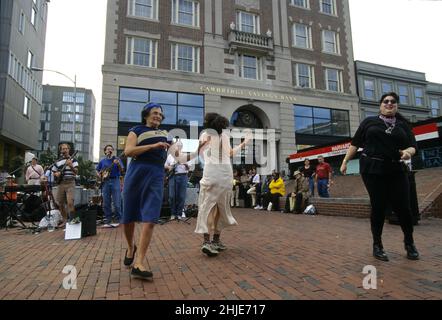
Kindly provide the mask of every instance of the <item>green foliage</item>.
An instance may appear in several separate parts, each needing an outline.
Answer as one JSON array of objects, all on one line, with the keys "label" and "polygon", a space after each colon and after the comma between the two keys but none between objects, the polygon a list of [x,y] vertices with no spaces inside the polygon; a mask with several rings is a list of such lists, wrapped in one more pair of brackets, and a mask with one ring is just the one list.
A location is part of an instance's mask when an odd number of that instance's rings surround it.
[{"label": "green foliage", "polygon": [[22,176],[25,169],[24,168],[24,157],[20,155],[17,155],[11,159],[11,162],[12,168],[16,169],[20,168],[20,170],[16,170],[14,173],[15,177],[18,178]]},{"label": "green foliage", "polygon": [[96,177],[96,172],[95,167],[93,162],[89,160],[84,160],[82,156],[78,156],[77,158],[78,164],[78,174],[80,177],[80,184],[83,185],[87,185],[89,180],[95,179]]},{"label": "green foliage", "polygon": [[57,159],[57,154],[53,152],[48,148],[48,149],[40,154],[39,160],[39,164],[44,168],[53,164]]}]

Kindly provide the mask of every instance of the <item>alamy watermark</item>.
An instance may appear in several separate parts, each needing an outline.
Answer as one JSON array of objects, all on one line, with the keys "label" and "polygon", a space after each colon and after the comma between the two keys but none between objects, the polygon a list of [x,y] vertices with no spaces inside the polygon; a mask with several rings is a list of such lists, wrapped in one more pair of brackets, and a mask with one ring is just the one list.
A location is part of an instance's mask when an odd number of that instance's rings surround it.
[{"label": "alamy watermark", "polygon": [[362,273],[366,275],[363,280],[362,284],[364,289],[367,290],[373,289],[376,290],[377,288],[377,270],[375,266],[370,265],[366,265],[363,269]]},{"label": "alamy watermark", "polygon": [[77,270],[75,266],[69,265],[64,267],[62,273],[64,274],[68,274],[63,280],[63,288],[66,290],[76,290],[77,288]]}]

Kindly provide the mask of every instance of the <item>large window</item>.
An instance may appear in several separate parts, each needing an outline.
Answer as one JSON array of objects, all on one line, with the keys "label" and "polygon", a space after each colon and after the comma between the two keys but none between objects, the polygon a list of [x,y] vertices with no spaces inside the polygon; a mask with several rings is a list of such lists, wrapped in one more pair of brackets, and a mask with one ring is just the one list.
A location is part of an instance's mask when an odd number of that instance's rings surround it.
[{"label": "large window", "polygon": [[439,116],[440,104],[438,99],[436,98],[430,98],[430,102],[431,114],[433,117],[437,117]]},{"label": "large window", "polygon": [[126,88],[120,88],[119,115],[119,121],[126,122],[141,123],[141,112],[144,105],[149,101],[158,103],[162,106],[165,117],[163,124],[168,125],[189,125],[192,120],[198,122],[198,126],[203,126],[204,110],[204,96],[202,95],[163,91]]},{"label": "large window", "polygon": [[392,92],[393,90],[393,86],[392,82],[385,81],[381,81],[382,94]]},{"label": "large window", "polygon": [[310,65],[298,63],[295,66],[296,82],[296,86],[304,88],[314,88],[314,67]]},{"label": "large window", "polygon": [[63,92],[63,102],[68,103],[74,103],[74,96],[77,104],[81,104],[85,103],[85,96],[84,92],[77,92],[74,94],[74,92]]},{"label": "large window", "polygon": [[334,0],[320,0],[320,10],[323,14],[324,13],[332,15],[336,15],[336,1]]},{"label": "large window", "polygon": [[130,15],[144,18],[157,20],[158,18],[158,0],[129,0],[129,13]]},{"label": "large window", "polygon": [[326,68],[325,71],[326,86],[326,90],[330,91],[341,92],[343,91],[342,84],[342,71],[334,69],[328,68]]},{"label": "large window", "polygon": [[400,104],[409,104],[409,90],[407,85],[398,85],[399,93]]},{"label": "large window", "polygon": [[245,79],[257,80],[261,80],[261,61],[258,57],[246,55],[241,55],[239,56],[240,60],[240,69],[239,76]]},{"label": "large window", "polygon": [[127,37],[127,64],[134,65],[156,68],[157,64],[157,42],[149,39],[143,38],[131,37]]},{"label": "large window", "polygon": [[323,52],[336,54],[340,54],[339,43],[339,38],[337,33],[333,31],[328,30],[324,30],[322,31],[323,45]]},{"label": "large window", "polygon": [[237,11],[237,22],[238,30],[241,31],[250,33],[259,34],[260,32],[260,28],[259,17],[258,15],[245,12],[241,11]]},{"label": "large window", "polygon": [[368,79],[364,79],[364,98],[372,100],[376,99],[375,98],[375,81],[373,80]]},{"label": "large window", "polygon": [[415,105],[418,106],[424,106],[424,93],[422,88],[417,88],[416,86],[414,89]]},{"label": "large window", "polygon": [[293,46],[297,47],[310,49],[312,48],[312,44],[311,29],[309,26],[301,24],[295,23],[293,26]]},{"label": "large window", "polygon": [[309,0],[291,0],[290,3],[291,5],[304,8],[309,8]]},{"label": "large window", "polygon": [[199,1],[181,0],[172,0],[172,22],[176,24],[198,27],[200,26],[199,19]]},{"label": "large window", "polygon": [[295,132],[299,134],[311,134],[318,135],[339,136],[343,136],[347,137],[350,136],[350,130],[349,115],[348,111],[307,106],[299,105],[295,105]]},{"label": "large window", "polygon": [[200,48],[193,46],[181,44],[172,44],[171,48],[172,48],[171,66],[172,70],[199,73],[200,69],[199,63],[200,59]]}]

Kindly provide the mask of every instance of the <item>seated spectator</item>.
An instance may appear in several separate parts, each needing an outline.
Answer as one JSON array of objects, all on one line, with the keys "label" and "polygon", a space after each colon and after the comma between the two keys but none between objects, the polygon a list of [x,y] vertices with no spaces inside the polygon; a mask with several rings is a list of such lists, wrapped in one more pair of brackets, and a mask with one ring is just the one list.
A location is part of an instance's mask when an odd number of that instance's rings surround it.
[{"label": "seated spectator", "polygon": [[285,212],[288,213],[292,213],[301,214],[305,209],[307,205],[309,197],[309,179],[303,176],[300,171],[295,171],[294,175],[295,179],[294,190],[288,195],[286,199]]},{"label": "seated spectator", "polygon": [[270,193],[270,201],[272,204],[270,209],[274,211],[280,211],[279,198],[284,196],[285,194],[285,187],[283,179],[280,176],[279,172],[275,172],[273,175],[273,178],[269,185]]}]

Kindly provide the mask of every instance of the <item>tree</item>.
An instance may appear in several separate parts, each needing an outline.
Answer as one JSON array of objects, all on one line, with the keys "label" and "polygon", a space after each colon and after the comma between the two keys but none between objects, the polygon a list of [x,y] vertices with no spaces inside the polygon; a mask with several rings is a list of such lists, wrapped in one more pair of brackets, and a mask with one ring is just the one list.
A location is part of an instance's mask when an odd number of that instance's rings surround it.
[{"label": "tree", "polygon": [[88,185],[90,180],[92,180],[96,178],[96,172],[95,167],[93,162],[89,160],[84,160],[82,156],[78,156],[77,160],[78,162],[78,174],[80,177],[80,184],[83,185]]},{"label": "tree", "polygon": [[15,170],[13,174],[14,174],[16,178],[17,178],[21,177],[25,170],[24,164],[24,157],[20,155],[17,155],[11,159],[11,164],[13,169]]},{"label": "tree", "polygon": [[48,148],[48,149],[40,154],[39,161],[40,165],[44,168],[49,166],[53,164],[57,159],[57,154],[53,152]]}]

